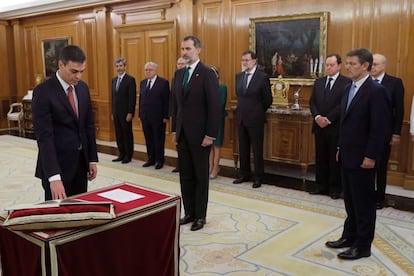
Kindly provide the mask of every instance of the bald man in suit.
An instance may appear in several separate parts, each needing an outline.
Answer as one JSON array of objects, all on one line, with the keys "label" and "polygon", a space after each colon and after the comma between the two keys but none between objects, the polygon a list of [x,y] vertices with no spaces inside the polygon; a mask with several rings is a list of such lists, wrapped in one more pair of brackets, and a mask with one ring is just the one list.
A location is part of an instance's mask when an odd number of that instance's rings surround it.
[{"label": "bald man in suit", "polygon": [[69,196],[86,192],[88,180],[93,180],[97,174],[97,164],[98,160],[95,133],[95,127],[89,90],[87,84],[80,79],[86,67],[86,56],[79,47],[74,45],[69,45],[61,50],[58,62],[58,71],[47,80],[36,87],[33,92],[32,107],[33,124],[38,147],[38,156],[35,176],[42,180],[46,200],[57,199],[63,199]]},{"label": "bald man in suit", "polygon": [[374,80],[381,84],[387,89],[390,100],[391,108],[391,117],[389,118],[390,128],[390,132],[384,147],[384,154],[381,163],[378,167],[376,181],[376,208],[381,209],[384,207],[386,190],[387,177],[388,163],[391,151],[391,146],[400,144],[401,131],[404,115],[404,86],[401,79],[390,75],[385,72],[386,68],[387,60],[385,56],[380,54],[373,54],[373,65],[370,74]]}]

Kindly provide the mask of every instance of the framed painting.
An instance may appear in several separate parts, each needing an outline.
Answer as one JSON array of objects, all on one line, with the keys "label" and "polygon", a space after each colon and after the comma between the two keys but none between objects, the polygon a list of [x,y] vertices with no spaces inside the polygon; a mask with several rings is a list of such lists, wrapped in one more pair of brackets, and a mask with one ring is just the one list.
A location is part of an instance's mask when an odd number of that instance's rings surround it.
[{"label": "framed painting", "polygon": [[281,76],[291,84],[304,85],[313,85],[314,79],[324,74],[324,61],[326,57],[326,51],[328,20],[329,12],[320,12],[316,13],[269,17],[253,18],[250,19],[250,49],[256,52],[258,59],[258,63],[259,69],[265,71],[271,78],[278,78]]},{"label": "framed painting", "polygon": [[63,38],[59,38],[43,40],[42,43],[42,53],[44,70],[45,78],[49,78],[51,76],[57,71],[58,66],[57,61],[58,63],[59,54],[61,49],[70,44],[70,37],[65,37]]}]

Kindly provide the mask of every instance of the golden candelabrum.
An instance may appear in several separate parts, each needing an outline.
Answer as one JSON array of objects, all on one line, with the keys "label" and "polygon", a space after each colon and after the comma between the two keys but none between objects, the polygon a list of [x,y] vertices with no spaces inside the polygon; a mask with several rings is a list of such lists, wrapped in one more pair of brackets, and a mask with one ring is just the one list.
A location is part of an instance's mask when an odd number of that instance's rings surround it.
[{"label": "golden candelabrum", "polygon": [[39,85],[41,82],[42,84],[43,78],[42,74],[35,74],[35,86]]},{"label": "golden candelabrum", "polygon": [[324,76],[325,75],[321,72],[311,72],[310,74],[312,78],[316,79]]}]

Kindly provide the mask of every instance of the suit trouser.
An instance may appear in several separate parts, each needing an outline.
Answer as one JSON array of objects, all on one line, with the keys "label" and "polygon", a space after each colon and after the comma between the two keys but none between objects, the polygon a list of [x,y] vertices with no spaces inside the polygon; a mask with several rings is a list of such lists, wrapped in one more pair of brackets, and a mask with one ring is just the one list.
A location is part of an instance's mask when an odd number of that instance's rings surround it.
[{"label": "suit trouser", "polygon": [[331,192],[340,193],[342,189],[341,184],[341,179],[339,163],[336,161],[336,157],[338,138],[338,133],[333,133],[327,132],[323,130],[315,131],[315,148],[316,170],[316,183],[319,190],[323,192]]},{"label": "suit trouser", "polygon": [[386,144],[384,148],[384,152],[379,164],[376,175],[376,198],[377,202],[383,202],[385,199],[386,187],[387,181],[387,177],[388,163],[390,156],[391,149],[391,145],[387,144]]},{"label": "suit trouser", "polygon": [[343,189],[344,193],[344,200],[347,217],[345,221],[342,237],[354,241],[353,246],[360,248],[370,248],[372,242],[374,238],[376,217],[375,190],[375,184],[374,180],[375,174],[375,169],[356,169],[352,170],[341,168]]},{"label": "suit trouser", "polygon": [[116,138],[117,145],[119,152],[119,157],[124,158],[131,159],[133,155],[134,147],[134,142],[132,126],[132,120],[129,122],[126,121],[126,115],[115,115],[114,113],[113,118],[114,123]]},{"label": "suit trouser", "polygon": [[165,139],[165,134],[166,124],[162,122],[164,121],[156,122],[146,119],[141,119],[141,121],[144,133],[146,144],[148,159],[149,163],[150,162],[164,163]]},{"label": "suit trouser", "polygon": [[[88,181],[87,179],[88,169],[88,165],[85,160],[83,153],[82,149],[79,153],[79,162],[76,162],[72,165],[76,167],[70,169],[71,173],[62,170],[61,177],[65,190],[66,196],[71,196],[87,192],[87,185]],[[44,189],[45,193],[45,200],[51,200],[52,196],[50,186],[50,182],[46,179],[42,179],[42,185]]]},{"label": "suit trouser", "polygon": [[242,124],[238,124],[239,146],[240,170],[240,177],[248,177],[251,172],[251,168],[250,161],[251,163],[250,152],[252,147],[253,151],[254,161],[254,178],[257,180],[262,180],[264,173],[263,147],[264,135],[264,124],[259,124],[253,127],[247,127]]},{"label": "suit trouser", "polygon": [[208,200],[209,186],[209,156],[211,147],[201,147],[201,141],[196,142],[188,140],[183,131],[180,135],[177,146],[180,172],[180,184],[185,214],[197,218],[206,218]]}]

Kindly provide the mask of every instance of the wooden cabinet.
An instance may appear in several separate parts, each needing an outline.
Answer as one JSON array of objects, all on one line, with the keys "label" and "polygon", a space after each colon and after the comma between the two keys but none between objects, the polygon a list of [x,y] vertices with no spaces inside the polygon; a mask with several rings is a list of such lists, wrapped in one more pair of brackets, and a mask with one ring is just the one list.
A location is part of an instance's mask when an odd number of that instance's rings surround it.
[{"label": "wooden cabinet", "polygon": [[[305,181],[309,165],[315,164],[314,137],[311,132],[312,126],[312,117],[309,109],[296,110],[292,110],[284,108],[273,108],[268,110],[266,116],[266,120],[264,138],[264,160],[295,165],[300,167],[302,179]],[[233,155],[236,167],[238,160],[238,140],[237,121],[234,119],[233,130],[233,135],[234,139],[233,148]]]},{"label": "wooden cabinet", "polygon": [[32,101],[31,99],[23,99],[22,104],[23,102],[23,109],[24,113],[23,120],[23,126],[25,131],[25,135],[29,137],[32,136],[34,136],[34,131],[32,119],[32,111],[31,107]]}]

